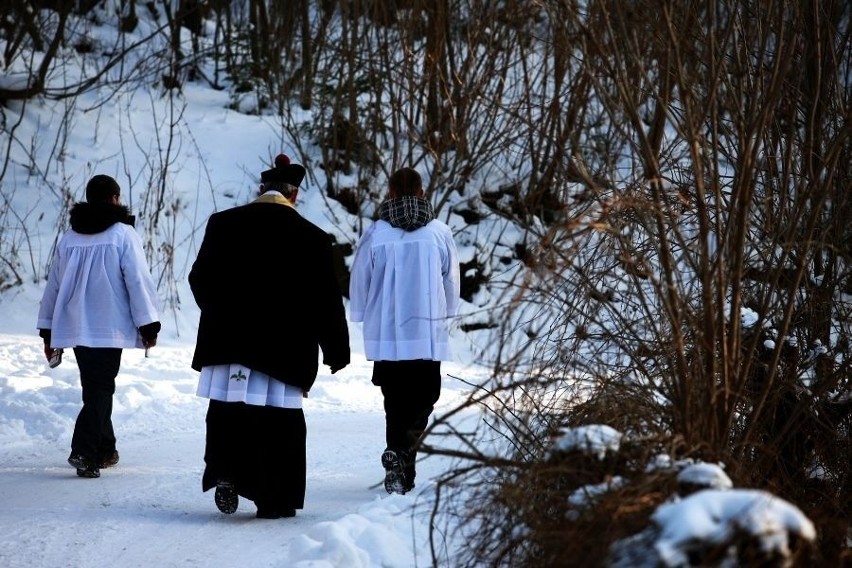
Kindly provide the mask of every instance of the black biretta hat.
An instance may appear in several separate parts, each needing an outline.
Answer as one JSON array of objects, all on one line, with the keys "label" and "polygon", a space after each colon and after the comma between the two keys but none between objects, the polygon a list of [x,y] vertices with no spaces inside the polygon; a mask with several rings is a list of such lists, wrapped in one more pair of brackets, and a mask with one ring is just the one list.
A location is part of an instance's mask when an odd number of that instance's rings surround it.
[{"label": "black biretta hat", "polygon": [[275,159],[275,168],[261,172],[261,182],[264,184],[287,184],[297,188],[304,178],[306,174],[305,168],[298,164],[292,164],[289,157],[284,154],[279,154]]}]

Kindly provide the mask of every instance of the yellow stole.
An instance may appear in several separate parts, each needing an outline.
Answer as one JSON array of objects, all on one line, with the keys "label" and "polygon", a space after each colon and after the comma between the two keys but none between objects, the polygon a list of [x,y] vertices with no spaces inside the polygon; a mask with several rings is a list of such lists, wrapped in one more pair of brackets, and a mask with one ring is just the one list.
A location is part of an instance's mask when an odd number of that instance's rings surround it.
[{"label": "yellow stole", "polygon": [[289,200],[285,197],[279,193],[275,192],[266,192],[254,200],[254,203],[273,203],[281,205],[285,205],[290,207],[295,208],[294,204]]}]

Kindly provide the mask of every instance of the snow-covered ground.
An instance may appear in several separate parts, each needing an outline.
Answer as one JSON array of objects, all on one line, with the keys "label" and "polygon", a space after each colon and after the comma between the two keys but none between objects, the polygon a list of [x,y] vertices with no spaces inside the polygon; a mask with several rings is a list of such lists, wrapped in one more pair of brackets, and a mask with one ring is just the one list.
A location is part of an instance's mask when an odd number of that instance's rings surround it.
[{"label": "snow-covered ground", "polygon": [[[351,324],[352,365],[332,376],[324,366],[304,406],[308,430],[308,475],[305,508],[293,519],[267,521],[255,519],[255,505],[243,502],[235,515],[225,517],[215,507],[212,492],[201,492],[206,400],[195,396],[197,373],[190,369],[198,312],[185,280],[210,213],[247,202],[256,197],[258,173],[271,166],[271,157],[282,151],[296,157],[294,146],[283,142],[275,117],[248,116],[227,109],[228,95],[197,85],[188,85],[178,106],[185,106],[167,194],[177,212],[160,226],[173,222],[174,274],[170,277],[161,257],[151,268],[161,285],[163,333],[147,359],[140,350],[125,350],[113,410],[121,463],[95,480],[78,478],[67,462],[73,425],[81,404],[78,369],[70,349],[59,368],[47,369],[35,324],[47,264],[60,227],[67,227],[66,196],[54,184],[68,189],[71,201],[82,201],[87,180],[98,172],[114,176],[122,187],[122,201],[137,214],[137,228],[145,241],[151,220],[142,214],[145,177],[163,131],[157,118],[168,115],[168,101],[144,90],[101,104],[100,91],[79,98],[80,109],[95,107],[95,112],[72,112],[56,102],[28,108],[13,135],[19,140],[31,140],[35,160],[45,156],[47,184],[23,165],[28,159],[19,144],[12,144],[12,165],[0,188],[3,204],[21,220],[20,266],[27,282],[0,293],[0,568],[47,567],[220,566],[402,567],[432,565],[428,536],[430,480],[448,465],[439,458],[427,458],[419,465],[416,491],[405,496],[388,495],[382,486],[383,472],[379,459],[384,446],[384,417],[380,391],[370,383],[372,364],[364,360],[359,325]],[[356,242],[358,234],[346,234],[343,207],[323,197],[324,171],[305,161],[310,173],[296,207],[303,216],[336,235],[338,242]],[[476,382],[488,372],[472,364],[463,335],[457,332],[459,363],[443,365],[443,372]],[[452,407],[467,387],[447,376],[437,413]],[[59,162],[48,157],[64,116],[70,125],[67,145]],[[9,106],[7,117],[24,107]]]},{"label": "snow-covered ground", "polygon": [[[216,509],[211,492],[201,492],[206,400],[195,396],[197,373],[190,368],[193,343],[164,334],[147,359],[141,350],[125,350],[115,396],[114,419],[121,459],[116,467],[103,470],[100,479],[79,478],[66,462],[74,421],[80,406],[79,378],[72,351],[56,369],[46,367],[40,337],[25,330],[37,306],[38,288],[27,286],[0,300],[0,476],[0,564],[3,568],[236,566],[317,568],[398,567],[432,566],[430,524],[435,478],[450,465],[446,459],[430,455],[418,464],[417,489],[405,496],[385,493],[379,456],[384,447],[384,421],[380,391],[370,383],[371,365],[361,354],[359,330],[352,328],[353,364],[333,376],[323,370],[304,405],[308,427],[308,476],[305,508],[293,519],[256,520],[254,504],[243,501],[235,515],[225,516]],[[725,541],[733,527],[757,536],[768,550],[788,551],[788,531],[813,540],[813,526],[795,507],[760,492],[731,490],[719,468],[698,465],[683,472],[712,478],[691,481],[713,489],[684,500],[675,500],[659,509],[649,533],[661,558],[681,567],[687,546],[699,539],[711,542]],[[444,391],[435,414],[455,408],[470,388],[454,377],[478,383],[486,378],[485,368],[445,362]],[[656,566],[649,549],[630,550],[629,546],[614,566]],[[439,565],[453,566],[452,551],[463,542],[438,541]],[[596,453],[616,442],[600,440],[600,427],[587,450]],[[581,437],[585,429],[554,445],[560,448]],[[473,411],[454,417],[454,421],[479,419]]]},{"label": "snow-covered ground", "polygon": [[[324,195],[327,173],[317,166],[319,150],[310,140],[292,141],[277,116],[249,116],[232,111],[228,93],[188,82],[174,100],[143,82],[136,91],[118,94],[104,87],[69,101],[36,100],[27,106],[10,100],[4,110],[6,131],[0,130],[0,146],[9,150],[8,168],[0,184],[0,215],[5,261],[23,283],[5,289],[5,269],[0,275],[0,568],[109,567],[404,567],[432,565],[429,534],[433,480],[451,464],[445,459],[431,456],[419,463],[416,491],[404,496],[385,494],[379,456],[384,447],[384,419],[380,391],[370,383],[371,363],[364,360],[359,328],[350,326],[353,363],[332,377],[324,367],[306,402],[308,473],[305,509],[292,519],[258,520],[252,503],[242,503],[236,515],[224,516],[215,508],[212,492],[201,492],[206,400],[194,395],[197,375],[190,367],[198,313],[185,282],[210,213],[250,201],[256,193],[258,175],[280,151],[288,153],[309,168],[296,210],[343,242],[353,244],[369,222],[369,211],[360,220]],[[122,201],[137,213],[137,227],[152,250],[153,270],[161,288],[163,334],[147,359],[140,350],[125,350],[115,398],[114,419],[121,461],[98,479],[81,479],[66,462],[74,422],[81,403],[77,368],[70,350],[59,368],[47,369],[35,324],[45,273],[60,226],[65,228],[68,203],[82,200],[86,183],[93,174],[112,174],[122,187]],[[812,540],[814,527],[796,510],[779,506],[767,495],[732,493],[729,499],[699,497],[671,504],[657,514],[657,547],[673,559],[695,538],[723,538],[734,525],[764,536],[768,546],[785,547],[787,529]],[[455,362],[444,364],[444,390],[436,414],[451,409],[488,375],[478,350],[454,322]],[[473,229],[447,207],[440,216],[456,231],[462,263],[472,260],[475,251],[495,251],[494,230]],[[483,289],[480,300],[462,304],[462,317],[487,313],[491,300]],[[439,565],[453,566],[452,550],[459,542],[439,543]],[[357,186],[357,176],[336,172],[336,187]],[[5,85],[26,70],[21,59],[0,80]],[[48,79],[61,82],[74,74],[70,62]],[[163,182],[164,200],[157,216],[152,196]],[[311,114],[287,116],[295,124],[311,124]],[[95,27],[90,34],[112,36],[116,30]],[[478,420],[472,412],[452,418]]]},{"label": "snow-covered ground", "polygon": [[[416,490],[407,496],[388,495],[380,483],[384,475],[378,458],[384,447],[384,421],[380,391],[370,383],[371,364],[356,349],[351,366],[333,376],[323,370],[304,405],[308,430],[308,476],[305,508],[293,519],[257,520],[253,503],[243,501],[234,516],[222,515],[215,507],[212,492],[201,492],[206,400],[195,396],[197,373],[190,368],[193,344],[164,336],[146,359],[141,350],[125,350],[115,396],[114,419],[121,459],[117,467],[103,470],[100,479],[80,479],[66,462],[74,421],[80,406],[79,377],[72,352],[66,352],[64,362],[54,370],[46,367],[40,338],[15,326],[35,316],[34,293],[21,292],[15,303],[21,314],[0,323],[0,567],[173,567],[185,566],[317,567],[431,566],[427,534],[431,478],[445,466],[440,458],[428,457],[419,464]],[[438,412],[456,401],[463,387],[448,377]],[[445,363],[446,373],[470,375],[471,369]],[[10,303],[3,302],[5,317]]]}]

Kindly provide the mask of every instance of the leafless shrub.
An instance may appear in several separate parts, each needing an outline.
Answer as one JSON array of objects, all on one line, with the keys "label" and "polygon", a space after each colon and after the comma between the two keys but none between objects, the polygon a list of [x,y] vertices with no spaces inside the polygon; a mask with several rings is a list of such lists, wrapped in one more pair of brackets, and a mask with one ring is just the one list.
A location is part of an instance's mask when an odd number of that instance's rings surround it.
[{"label": "leafless shrub", "polygon": [[[513,386],[503,394],[504,405],[487,405],[483,418],[492,428],[464,433],[464,447],[486,445],[495,424],[513,424],[500,435],[512,440],[486,458],[469,449],[447,480],[473,486],[458,495],[471,528],[508,522],[494,539],[487,530],[470,532],[474,547],[487,565],[555,565],[565,546],[536,533],[545,517],[524,518],[506,495],[531,496],[535,484],[519,473],[521,460],[511,449],[538,447],[550,430],[541,424],[609,424],[638,437],[670,445],[677,455],[724,461],[738,483],[768,489],[798,505],[819,525],[821,562],[837,562],[845,546],[850,475],[848,297],[843,288],[850,267],[841,236],[849,233],[839,213],[849,208],[848,121],[849,9],[836,2],[811,5],[721,2],[674,4],[599,2],[569,7],[543,2],[545,36],[554,43],[538,50],[557,66],[557,57],[571,61],[572,88],[556,92],[550,80],[533,76],[528,93],[553,93],[577,133],[536,170],[552,172],[550,192],[565,206],[548,218],[532,204],[543,197],[531,173],[507,201],[500,214],[526,226],[523,265],[504,291],[494,380]],[[563,540],[594,548],[614,538],[613,531],[598,530],[613,510],[603,509],[562,532]],[[497,482],[478,478],[466,463],[490,463],[503,474]],[[536,547],[522,548],[507,562],[506,535],[521,534]],[[528,114],[527,132],[544,123],[545,110]],[[533,469],[541,459],[530,450],[523,469]],[[555,391],[563,396],[559,405],[548,404]],[[600,565],[605,557],[595,555],[588,564]]]},{"label": "leafless shrub", "polygon": [[[213,87],[230,89],[236,110],[282,115],[282,137],[319,143],[328,199],[337,199],[360,218],[339,220],[341,226],[358,226],[383,197],[382,179],[402,164],[422,170],[438,215],[462,217],[467,225],[458,236],[477,253],[468,259],[470,300],[487,287],[490,298],[464,325],[491,350],[494,381],[475,393],[455,414],[485,407],[484,420],[468,430],[434,429],[426,448],[460,460],[441,482],[442,499],[485,564],[553,558],[552,521],[518,501],[541,483],[550,488],[535,500],[559,508],[559,479],[599,472],[592,467],[557,473],[542,461],[548,437],[558,426],[602,423],[670,449],[671,454],[725,461],[740,484],[769,488],[802,507],[821,527],[822,560],[832,562],[842,554],[850,506],[850,307],[852,245],[849,155],[850,12],[844,2],[686,2],[542,0],[525,5],[474,0],[290,3],[238,0],[161,12],[153,2],[138,14],[135,3],[58,3],[59,9],[17,1],[7,3],[0,28],[6,65],[27,79],[0,89],[5,155],[0,183],[5,182],[10,146],[30,144],[15,137],[16,107],[36,96],[69,101],[89,89],[110,86],[116,94],[145,81],[165,88],[170,116],[160,116],[162,139],[135,142],[149,158],[142,172],[125,173],[145,223],[148,254],[167,289],[177,279],[175,227],[183,208],[169,181],[178,145],[192,130],[180,121],[180,85],[202,73],[204,57],[214,60]],[[120,32],[109,46],[85,42],[87,22],[112,18],[129,31],[142,15],[157,24],[133,45]],[[620,531],[590,511],[564,529],[598,551]],[[655,480],[647,480],[647,496],[624,494],[633,517],[602,501],[600,510],[632,527],[656,496]],[[90,57],[92,73],[73,82],[49,81],[61,69],[64,45],[78,46],[72,57]],[[0,218],[0,258],[12,259],[25,213]],[[47,166],[33,155],[27,168],[61,204],[67,191],[50,185]],[[512,540],[519,530],[536,545],[508,550],[482,526]],[[186,19],[194,13],[215,19],[213,38]],[[61,128],[49,164],[66,147]],[[144,50],[144,64],[124,67],[127,60]],[[14,283],[20,264],[4,273]],[[185,57],[187,30],[193,56]]]}]

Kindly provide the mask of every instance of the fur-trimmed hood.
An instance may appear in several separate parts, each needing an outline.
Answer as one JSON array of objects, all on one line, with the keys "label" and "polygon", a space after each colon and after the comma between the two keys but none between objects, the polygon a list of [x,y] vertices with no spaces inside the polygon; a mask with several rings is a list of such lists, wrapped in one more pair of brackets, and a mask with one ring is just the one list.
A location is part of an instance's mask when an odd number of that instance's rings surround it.
[{"label": "fur-trimmed hood", "polygon": [[70,212],[70,225],[73,230],[82,234],[94,234],[102,232],[116,223],[123,223],[133,226],[136,219],[130,214],[130,210],[126,206],[109,203],[93,202],[95,203],[81,202],[74,205]]}]

